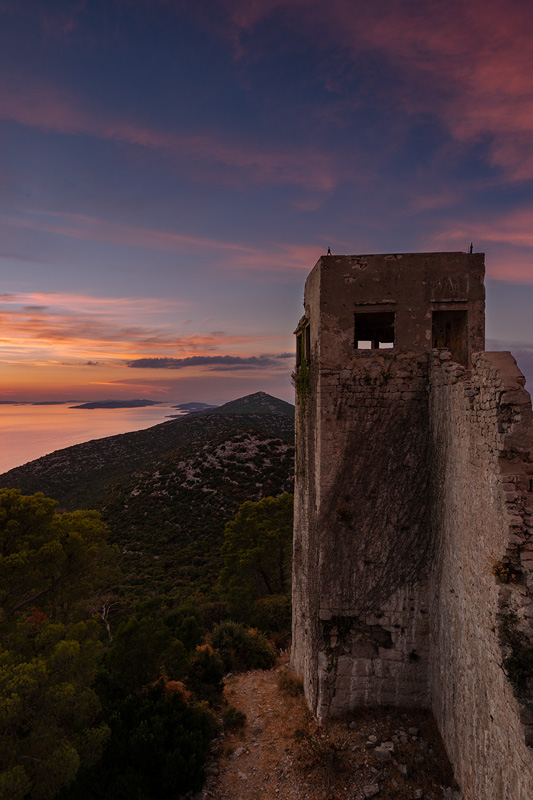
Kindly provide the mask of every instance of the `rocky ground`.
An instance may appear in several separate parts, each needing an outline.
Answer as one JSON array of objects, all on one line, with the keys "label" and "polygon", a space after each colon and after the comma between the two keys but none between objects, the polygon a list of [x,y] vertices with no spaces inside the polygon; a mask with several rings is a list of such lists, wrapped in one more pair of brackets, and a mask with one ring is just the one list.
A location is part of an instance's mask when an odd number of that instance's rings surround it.
[{"label": "rocky ground", "polygon": [[407,800],[460,800],[443,747],[431,716],[418,711],[405,713],[394,710],[368,710],[324,726],[318,726],[307,710],[303,697],[286,663],[271,671],[255,671],[227,678],[225,692],[228,702],[246,714],[246,724],[233,732],[227,732],[215,741],[211,758],[207,766],[208,778],[205,788],[195,800],[326,800],[330,799],[363,800],[369,798]]}]

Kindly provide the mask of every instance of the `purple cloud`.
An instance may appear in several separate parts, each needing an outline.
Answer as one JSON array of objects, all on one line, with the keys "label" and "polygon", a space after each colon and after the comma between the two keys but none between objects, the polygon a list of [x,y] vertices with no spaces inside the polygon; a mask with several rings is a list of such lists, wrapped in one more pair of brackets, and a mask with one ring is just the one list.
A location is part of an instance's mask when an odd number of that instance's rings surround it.
[{"label": "purple cloud", "polygon": [[127,366],[133,368],[166,369],[183,369],[189,367],[204,366],[211,367],[210,371],[224,371],[248,369],[265,369],[279,366],[279,360],[287,358],[293,354],[284,353],[277,355],[265,355],[245,357],[225,355],[211,356],[194,356],[181,358],[161,357],[135,359],[127,362]]}]

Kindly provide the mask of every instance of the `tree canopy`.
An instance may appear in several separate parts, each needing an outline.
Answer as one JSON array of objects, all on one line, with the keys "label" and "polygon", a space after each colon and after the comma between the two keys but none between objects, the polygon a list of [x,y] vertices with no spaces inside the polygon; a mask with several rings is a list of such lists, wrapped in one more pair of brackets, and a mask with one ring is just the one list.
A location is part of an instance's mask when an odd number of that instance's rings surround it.
[{"label": "tree canopy", "polygon": [[115,552],[106,544],[105,529],[96,512],[84,511],[57,515],[54,501],[41,494],[23,496],[18,490],[0,490],[0,738],[0,800],[47,799],[56,795],[60,787],[72,781],[80,764],[89,764],[98,758],[108,733],[107,726],[98,722],[99,699],[91,687],[96,673],[101,647],[96,622],[89,618],[88,601],[93,591],[107,581],[114,572]]},{"label": "tree canopy", "polygon": [[222,550],[224,565],[220,578],[223,591],[234,608],[245,607],[262,598],[272,595],[288,595],[290,591],[291,576],[293,510],[293,496],[287,493],[277,497],[266,497],[257,502],[246,502],[241,505],[235,518],[226,525]]},{"label": "tree canopy", "polygon": [[56,502],[40,493],[25,497],[19,490],[0,490],[0,607],[6,620],[35,606],[52,618],[64,621],[78,618],[85,612],[87,599],[100,587],[112,579],[116,563],[116,551],[107,544],[105,527],[97,511],[78,511],[60,514],[55,512]]}]

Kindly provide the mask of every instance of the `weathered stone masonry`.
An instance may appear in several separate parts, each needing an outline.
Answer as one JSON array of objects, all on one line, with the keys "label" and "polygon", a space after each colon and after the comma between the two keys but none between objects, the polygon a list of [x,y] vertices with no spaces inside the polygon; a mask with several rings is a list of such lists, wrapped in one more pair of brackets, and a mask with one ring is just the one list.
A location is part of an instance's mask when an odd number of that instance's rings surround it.
[{"label": "weathered stone masonry", "polygon": [[[433,368],[430,394],[435,516],[434,536],[437,544],[432,574],[431,647],[431,693],[433,710],[466,798],[533,798],[533,751],[526,745],[532,742],[533,715],[527,692],[517,698],[502,666],[505,658],[512,654],[500,629],[510,624],[530,638],[533,613],[532,533],[531,482],[533,476],[530,397],[523,387],[524,380],[510,353],[478,353],[470,376],[456,365],[440,362]],[[506,583],[499,582],[493,572],[500,572]]]},{"label": "weathered stone masonry", "polygon": [[521,375],[510,353],[484,354],[483,256],[457,253],[322,257],[306,281],[305,316],[298,327],[297,442],[294,566],[293,666],[303,679],[309,705],[318,716],[334,715],[363,704],[432,707],[466,800],[533,798],[533,713],[526,684],[518,671],[527,661],[533,618],[533,482],[531,404]]}]

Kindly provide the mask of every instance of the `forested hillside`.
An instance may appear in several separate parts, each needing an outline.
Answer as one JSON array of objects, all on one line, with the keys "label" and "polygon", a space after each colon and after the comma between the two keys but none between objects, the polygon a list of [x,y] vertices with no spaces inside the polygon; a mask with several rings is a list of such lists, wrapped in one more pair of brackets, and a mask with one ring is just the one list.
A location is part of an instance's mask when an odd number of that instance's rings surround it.
[{"label": "forested hillside", "polygon": [[[0,800],[127,800],[166,800],[200,788],[204,780],[203,763],[213,735],[242,723],[245,718],[222,698],[222,676],[230,671],[273,666],[277,646],[286,646],[290,623],[290,577],[292,519],[293,441],[293,407],[260,392],[221,408],[195,414],[136,433],[117,436],[62,450],[0,476],[0,517],[0,570],[4,591],[0,612],[0,704],[6,711],[0,722]],[[60,500],[58,508],[45,494]]]},{"label": "forested hillside", "polygon": [[261,391],[214,409],[172,420],[142,431],[105,438],[63,449],[0,475],[0,486],[20,489],[25,495],[39,491],[58,501],[60,509],[94,508],[100,511],[109,528],[109,542],[119,545],[124,575],[120,593],[137,597],[151,597],[194,584],[198,590],[210,587],[221,569],[220,548],[225,524],[235,516],[241,503],[292,491],[293,467],[294,407]]},{"label": "forested hillside", "polygon": [[57,500],[63,509],[98,508],[105,504],[105,498],[112,486],[137,470],[149,470],[152,464],[155,472],[159,461],[171,458],[179,450],[181,455],[188,453],[192,456],[204,447],[226,435],[255,430],[283,439],[292,445],[294,437],[294,407],[263,392],[258,392],[219,407],[168,421],[144,430],[94,440],[59,450],[0,475],[0,486],[19,489],[27,494],[40,491]]}]

